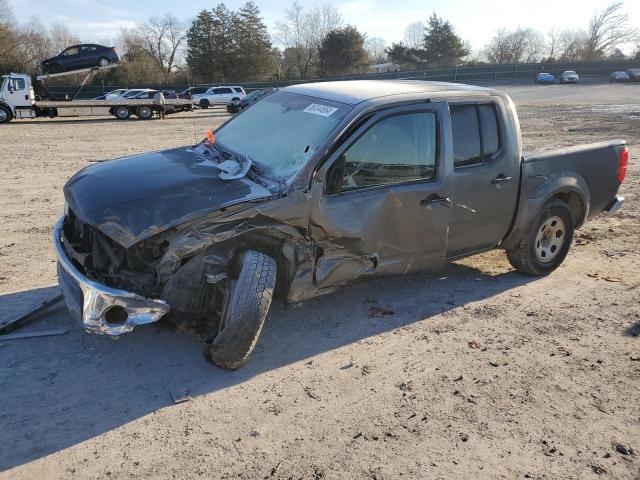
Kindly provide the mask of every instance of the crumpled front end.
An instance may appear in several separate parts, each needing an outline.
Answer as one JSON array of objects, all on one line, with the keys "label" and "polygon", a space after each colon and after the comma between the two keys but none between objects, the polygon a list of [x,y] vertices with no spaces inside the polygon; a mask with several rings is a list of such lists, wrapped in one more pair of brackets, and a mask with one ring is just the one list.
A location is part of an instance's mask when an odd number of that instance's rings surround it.
[{"label": "crumpled front end", "polygon": [[58,259],[58,270],[59,282],[64,294],[68,308],[72,315],[83,323],[84,328],[87,332],[111,335],[115,336],[132,331],[135,327],[157,321],[169,312],[170,308],[167,302],[162,300],[147,298],[132,292],[106,286],[87,277],[77,268],[65,249],[63,228],[64,216],[56,224],[54,228],[54,245]]}]

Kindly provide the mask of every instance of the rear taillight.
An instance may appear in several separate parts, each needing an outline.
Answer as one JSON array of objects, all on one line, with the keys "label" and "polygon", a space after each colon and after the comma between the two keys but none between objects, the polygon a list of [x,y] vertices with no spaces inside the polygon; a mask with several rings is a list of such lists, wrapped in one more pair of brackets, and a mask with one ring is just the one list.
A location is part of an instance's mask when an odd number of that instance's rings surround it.
[{"label": "rear taillight", "polygon": [[625,147],[620,153],[619,162],[618,179],[621,184],[623,182],[626,175],[628,162],[629,154],[628,148]]}]

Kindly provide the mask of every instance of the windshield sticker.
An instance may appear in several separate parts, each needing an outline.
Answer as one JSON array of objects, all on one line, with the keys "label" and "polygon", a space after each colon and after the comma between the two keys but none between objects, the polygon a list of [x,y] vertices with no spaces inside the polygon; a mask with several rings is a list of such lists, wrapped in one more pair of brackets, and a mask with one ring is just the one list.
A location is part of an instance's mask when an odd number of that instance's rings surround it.
[{"label": "windshield sticker", "polygon": [[308,105],[308,107],[304,109],[304,112],[310,113],[327,117],[331,116],[334,112],[338,110],[337,108],[325,105],[319,104],[313,104]]}]

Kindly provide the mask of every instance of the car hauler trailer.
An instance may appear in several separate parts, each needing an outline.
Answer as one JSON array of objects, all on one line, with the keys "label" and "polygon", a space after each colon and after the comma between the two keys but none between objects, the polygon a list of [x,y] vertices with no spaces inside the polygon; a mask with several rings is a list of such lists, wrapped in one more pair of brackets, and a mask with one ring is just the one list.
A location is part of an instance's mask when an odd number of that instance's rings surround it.
[{"label": "car hauler trailer", "polygon": [[[0,87],[0,123],[7,123],[13,119],[65,116],[84,113],[95,114],[96,110],[113,115],[118,119],[125,120],[134,115],[141,119],[150,119],[159,108],[151,99],[80,100],[75,99],[81,90],[95,74],[101,71],[117,67],[117,65],[111,65],[104,67],[97,67],[53,74],[49,74],[32,77],[28,75],[14,73],[2,76],[2,81]],[[41,82],[46,79],[83,73],[87,74],[85,78],[81,83],[71,99],[55,99]],[[166,113],[173,113],[192,109],[192,101],[183,99],[166,99]]]}]

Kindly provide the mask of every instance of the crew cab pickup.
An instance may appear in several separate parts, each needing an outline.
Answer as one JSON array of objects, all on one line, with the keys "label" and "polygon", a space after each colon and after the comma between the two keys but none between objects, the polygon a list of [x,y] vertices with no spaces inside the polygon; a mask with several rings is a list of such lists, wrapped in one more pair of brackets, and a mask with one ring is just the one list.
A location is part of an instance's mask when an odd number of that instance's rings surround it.
[{"label": "crew cab pickup", "polygon": [[523,155],[519,124],[514,105],[506,94],[486,88],[419,81],[349,81],[298,85],[281,89],[234,117],[198,145],[134,156],[89,166],[72,177],[64,188],[66,211],[55,227],[54,241],[59,261],[59,278],[69,309],[89,332],[117,335],[167,316],[178,322],[203,321],[216,336],[206,353],[216,365],[234,369],[245,363],[256,342],[274,297],[292,305],[361,279],[440,269],[450,260],[495,248],[504,249],[511,264],[526,275],[547,275],[559,266],[569,251],[575,229],[600,212],[614,212],[624,201],[617,193],[626,171],[628,153],[624,140],[615,140],[539,154]]}]

